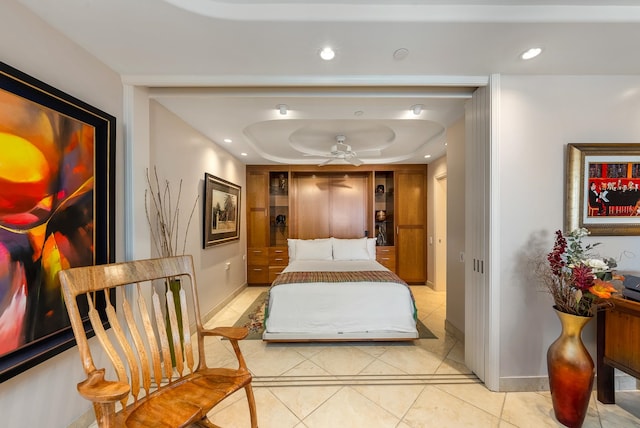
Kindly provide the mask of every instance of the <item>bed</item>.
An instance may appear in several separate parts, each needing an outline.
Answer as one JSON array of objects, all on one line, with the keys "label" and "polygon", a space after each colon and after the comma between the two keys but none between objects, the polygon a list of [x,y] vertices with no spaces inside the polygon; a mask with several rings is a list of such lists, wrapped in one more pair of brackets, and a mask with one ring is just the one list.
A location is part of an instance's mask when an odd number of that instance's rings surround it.
[{"label": "bed", "polygon": [[270,289],[265,315],[264,341],[283,342],[305,341],[414,340],[419,337],[416,326],[417,312],[411,291],[407,284],[381,264],[375,261],[375,239],[347,239],[327,238],[312,240],[289,240],[289,264],[273,283]]}]

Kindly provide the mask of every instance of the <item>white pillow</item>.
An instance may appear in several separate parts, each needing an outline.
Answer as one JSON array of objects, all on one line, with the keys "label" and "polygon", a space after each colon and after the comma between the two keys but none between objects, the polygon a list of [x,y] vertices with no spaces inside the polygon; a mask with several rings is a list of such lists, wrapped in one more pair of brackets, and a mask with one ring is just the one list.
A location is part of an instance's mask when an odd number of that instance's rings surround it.
[{"label": "white pillow", "polygon": [[367,238],[347,239],[332,238],[333,254],[333,260],[370,260],[370,254],[367,245]]},{"label": "white pillow", "polygon": [[288,256],[290,261],[292,261],[296,259],[296,242],[300,240],[298,239],[287,239],[288,243]]},{"label": "white pillow", "polygon": [[332,243],[330,239],[326,238],[327,239],[303,240],[297,240],[295,243],[295,260],[332,260]]},{"label": "white pillow", "polygon": [[377,239],[375,238],[366,238],[367,240],[367,248],[369,255],[370,260],[376,260],[376,243]]}]

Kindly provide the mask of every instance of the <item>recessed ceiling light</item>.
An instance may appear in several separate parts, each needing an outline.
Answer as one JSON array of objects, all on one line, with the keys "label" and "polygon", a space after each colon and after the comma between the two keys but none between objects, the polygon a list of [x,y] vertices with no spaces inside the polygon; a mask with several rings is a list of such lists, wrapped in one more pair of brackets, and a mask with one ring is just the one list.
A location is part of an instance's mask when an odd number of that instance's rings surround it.
[{"label": "recessed ceiling light", "polygon": [[229,138],[225,138],[223,141],[226,143],[231,143],[232,141],[233,140]]},{"label": "recessed ceiling light", "polygon": [[335,56],[335,52],[329,47],[324,47],[320,52],[320,57],[324,60],[329,61],[327,60],[332,60]]},{"label": "recessed ceiling light", "polygon": [[247,156],[247,153],[243,152],[242,151],[241,156]]},{"label": "recessed ceiling light", "polygon": [[521,54],[521,59],[526,60],[528,60],[537,57],[542,51],[542,49],[538,47],[534,48],[531,48]]},{"label": "recessed ceiling light", "polygon": [[429,154],[428,154],[423,157],[427,159],[431,157],[431,155]]}]

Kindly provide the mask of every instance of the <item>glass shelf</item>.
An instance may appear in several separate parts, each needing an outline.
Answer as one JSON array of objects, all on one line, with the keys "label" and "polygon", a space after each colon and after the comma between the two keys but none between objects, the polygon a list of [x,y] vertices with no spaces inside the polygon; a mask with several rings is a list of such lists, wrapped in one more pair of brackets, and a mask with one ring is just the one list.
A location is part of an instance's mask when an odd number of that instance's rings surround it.
[{"label": "glass shelf", "polygon": [[374,204],[374,218],[375,226],[374,235],[377,239],[376,245],[381,246],[394,246],[394,175],[393,171],[376,171],[374,174],[374,189],[375,193]]},{"label": "glass shelf", "polygon": [[269,194],[270,246],[287,246],[289,216],[289,174],[285,171],[273,171],[269,173]]}]

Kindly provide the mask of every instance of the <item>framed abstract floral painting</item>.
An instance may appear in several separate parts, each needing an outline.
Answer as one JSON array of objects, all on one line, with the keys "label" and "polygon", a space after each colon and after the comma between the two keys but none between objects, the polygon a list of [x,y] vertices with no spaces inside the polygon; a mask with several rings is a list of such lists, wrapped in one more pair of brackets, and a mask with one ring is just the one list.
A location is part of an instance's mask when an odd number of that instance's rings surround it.
[{"label": "framed abstract floral painting", "polygon": [[108,114],[4,63],[0,63],[0,383],[75,345],[57,275],[61,269],[114,261],[114,181],[115,118]]}]

